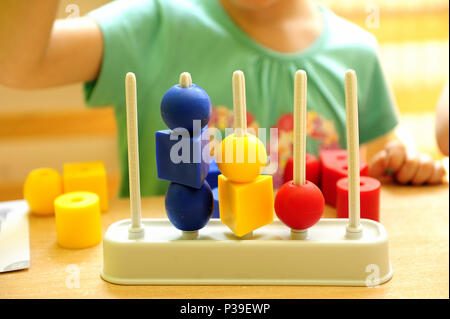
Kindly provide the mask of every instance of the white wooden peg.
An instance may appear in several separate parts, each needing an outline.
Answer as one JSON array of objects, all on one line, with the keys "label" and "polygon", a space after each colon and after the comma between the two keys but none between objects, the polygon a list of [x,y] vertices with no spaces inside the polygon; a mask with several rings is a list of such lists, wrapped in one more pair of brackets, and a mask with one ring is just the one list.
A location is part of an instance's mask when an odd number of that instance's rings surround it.
[{"label": "white wooden peg", "polygon": [[129,234],[130,238],[135,239],[143,237],[144,233],[144,230],[141,223],[141,207],[140,188],[139,165],[138,133],[137,120],[137,102],[136,79],[135,74],[131,72],[126,74],[126,101],[127,123],[128,151],[129,178],[131,224],[129,230]]},{"label": "white wooden peg", "polygon": [[245,82],[244,72],[238,70],[233,73],[232,83],[233,93],[234,115],[234,127],[236,136],[245,136],[247,128],[246,107]]},{"label": "white wooden peg", "polygon": [[306,174],[306,128],[307,106],[307,77],[306,72],[302,70],[298,70],[295,75],[294,86],[294,128],[293,151],[293,157],[294,161],[293,166],[293,180],[295,185],[304,185],[306,180],[305,176]]},{"label": "white wooden peg", "polygon": [[357,89],[357,78],[354,70],[348,70],[345,75],[346,116],[347,138],[348,166],[348,172],[349,190],[348,194],[349,206],[349,223],[347,227],[347,237],[353,239],[361,238],[362,232],[362,228],[360,224],[360,185],[359,150],[358,112]]},{"label": "white wooden peg", "polygon": [[186,72],[184,72],[180,74],[180,80],[179,78],[180,87],[184,88],[188,88],[192,86],[192,79],[190,73]]}]

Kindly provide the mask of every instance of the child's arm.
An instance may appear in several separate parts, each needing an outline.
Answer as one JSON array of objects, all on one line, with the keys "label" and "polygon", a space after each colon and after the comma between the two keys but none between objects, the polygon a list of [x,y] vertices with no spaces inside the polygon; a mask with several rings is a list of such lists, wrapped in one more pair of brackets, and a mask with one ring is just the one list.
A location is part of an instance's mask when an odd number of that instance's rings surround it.
[{"label": "child's arm", "polygon": [[58,0],[49,0],[45,1],[37,0],[25,1],[1,0],[0,8],[0,84],[11,87],[28,89],[48,87],[72,83],[94,80],[98,75],[102,60],[103,42],[101,31],[95,22],[88,18],[79,18],[54,21],[58,5]]},{"label": "child's arm", "polygon": [[365,145],[365,150],[370,163],[369,167],[370,175],[378,179],[383,182],[395,181],[401,184],[406,184],[410,183],[414,185],[431,184],[437,184],[441,183],[445,174],[445,170],[440,162],[434,161],[430,156],[423,154],[415,154],[408,151],[405,145],[395,133],[391,133]]}]

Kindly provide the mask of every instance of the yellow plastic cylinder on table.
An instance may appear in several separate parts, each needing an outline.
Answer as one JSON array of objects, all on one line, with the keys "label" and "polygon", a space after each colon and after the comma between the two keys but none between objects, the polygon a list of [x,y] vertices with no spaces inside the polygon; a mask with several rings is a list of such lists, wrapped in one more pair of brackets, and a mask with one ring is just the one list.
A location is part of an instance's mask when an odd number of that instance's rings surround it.
[{"label": "yellow plastic cylinder on table", "polygon": [[97,245],[101,242],[101,214],[98,195],[90,192],[71,192],[60,196],[55,199],[55,218],[57,234],[57,242],[62,247],[76,249],[85,248]]}]

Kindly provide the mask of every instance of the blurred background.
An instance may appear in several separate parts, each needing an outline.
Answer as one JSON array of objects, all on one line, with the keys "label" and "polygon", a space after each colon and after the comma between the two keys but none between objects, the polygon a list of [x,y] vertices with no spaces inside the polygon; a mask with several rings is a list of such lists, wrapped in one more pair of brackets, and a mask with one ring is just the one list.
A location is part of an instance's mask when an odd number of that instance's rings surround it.
[{"label": "blurred background", "polygon": [[[31,91],[21,91],[0,87],[0,200],[22,199],[22,185],[29,171],[39,167],[52,167],[61,171],[64,162],[104,160],[109,179],[110,188],[114,196],[118,183],[119,169],[116,150],[116,130],[112,108],[88,109],[84,106],[81,85],[75,85],[54,89]],[[386,74],[392,86],[401,115],[401,123],[404,134],[415,140],[419,150],[427,152],[437,159],[442,159],[434,138],[434,114],[436,105],[444,85],[448,78],[449,60],[449,1],[440,0],[319,0],[339,15],[357,24],[376,36],[380,45],[380,54]],[[82,15],[108,2],[107,0],[62,0],[59,10],[59,18],[69,18]]]}]

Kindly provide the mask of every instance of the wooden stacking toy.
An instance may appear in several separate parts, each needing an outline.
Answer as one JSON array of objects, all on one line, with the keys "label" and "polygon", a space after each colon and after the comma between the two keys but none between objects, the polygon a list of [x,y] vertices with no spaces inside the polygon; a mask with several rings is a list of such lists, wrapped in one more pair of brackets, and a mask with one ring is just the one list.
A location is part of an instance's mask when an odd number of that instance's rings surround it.
[{"label": "wooden stacking toy", "polygon": [[[211,102],[206,92],[198,86],[192,83],[191,75],[186,72],[180,75],[180,83],[169,89],[164,96],[161,105],[161,114],[164,121],[171,130],[156,132],[156,152],[158,177],[171,181],[165,197],[165,206],[168,218],[176,228],[182,231],[185,238],[196,238],[199,230],[207,224],[212,215],[213,209],[213,197],[211,188],[205,180],[209,170],[209,138],[204,136],[204,128],[209,120],[211,109]],[[188,152],[187,162],[174,162],[174,154],[183,156],[182,152]],[[175,144],[186,142],[190,149],[177,148]],[[184,135],[174,141],[173,135],[184,130]],[[198,132],[195,132],[194,120],[199,122]],[[208,158],[204,158],[206,153]]]},{"label": "wooden stacking toy", "polygon": [[[205,136],[206,128],[211,112],[211,103],[209,97],[205,91],[197,85],[193,84],[190,74],[186,72],[180,75],[180,83],[170,88],[165,94],[161,103],[161,116],[170,129],[155,132],[157,173],[159,178],[187,186],[199,189],[202,187],[209,170],[209,159],[205,159],[205,154],[209,153],[204,149],[209,147],[209,136]],[[197,120],[198,127],[195,130],[194,123]]]},{"label": "wooden stacking toy", "polygon": [[[366,219],[360,219],[357,103],[355,71],[347,71],[345,81],[347,119],[349,218],[319,218],[323,207],[323,198],[315,185],[305,180],[305,165],[296,163],[294,171],[296,183],[290,181],[277,195],[277,214],[281,217],[261,227],[253,228],[262,220],[273,216],[273,199],[268,180],[262,181],[259,170],[263,161],[254,166],[241,183],[227,179],[236,175],[225,169],[219,183],[220,211],[221,219],[211,219],[196,237],[183,235],[168,219],[141,219],[140,208],[137,133],[135,100],[127,88],[127,108],[131,219],[118,221],[110,226],[104,236],[102,278],[110,283],[132,285],[320,285],[345,286],[375,286],[387,281],[393,276],[388,254],[388,243],[386,231],[380,223]],[[207,193],[191,187],[187,193],[178,183],[168,196],[183,197],[184,204],[198,207],[199,212],[193,213],[190,222],[196,224],[198,216],[209,203],[209,196],[203,197],[204,203],[197,201]],[[243,76],[238,74],[234,82],[235,103],[242,104]],[[294,162],[304,158],[304,138],[297,135],[298,141],[303,141],[295,147]],[[254,236],[244,236],[245,240],[230,231],[230,227],[221,220],[233,220],[239,235],[250,231]],[[297,87],[296,104],[303,104],[297,99],[306,98],[306,93]],[[242,143],[245,134],[233,136],[231,145]],[[301,71],[298,76],[296,86],[307,78]],[[302,127],[303,116],[297,116],[296,123]],[[127,74],[127,83],[133,83],[135,77]],[[254,148],[260,143],[249,137]],[[182,218],[190,219],[191,214],[185,213]],[[178,213],[179,207],[174,207],[174,214]],[[241,129],[246,126],[240,124],[235,127]],[[262,210],[265,217],[258,216]],[[238,169],[242,163],[235,163]],[[308,232],[302,231],[307,226]],[[259,213],[254,208],[260,208]]]},{"label": "wooden stacking toy", "polygon": [[[324,150],[319,153],[319,158],[321,166],[321,184],[320,186],[327,204],[336,208],[336,184],[340,179],[348,176],[348,157],[347,150]],[[360,176],[368,176],[369,171],[368,166],[364,161],[360,160],[359,166],[360,172]]]},{"label": "wooden stacking toy", "polygon": [[[321,172],[320,163],[314,155],[310,154],[306,154],[305,165],[305,179],[313,183],[317,186],[320,186],[320,178]],[[290,157],[285,166],[283,174],[283,184],[293,180],[293,174],[294,160],[293,156]]]},{"label": "wooden stacking toy", "polygon": [[105,213],[108,209],[108,190],[106,170],[105,171],[104,163],[100,161],[94,162],[65,163],[63,169],[63,185],[64,193],[79,191],[93,192],[99,196],[101,210]]},{"label": "wooden stacking toy", "polygon": [[267,162],[267,154],[264,144],[255,136],[247,132],[245,92],[245,79],[242,71],[236,71],[233,75],[234,126],[234,133],[227,136],[220,144],[218,153],[217,164],[222,174],[218,178],[220,220],[229,227],[236,236],[241,237],[245,236],[250,237],[254,230],[273,221],[273,188],[272,177],[267,175],[260,175]]},{"label": "wooden stacking toy", "polygon": [[38,215],[54,215],[54,199],[63,193],[63,187],[62,178],[59,172],[51,168],[40,168],[32,171],[27,176],[24,186],[24,198],[27,202],[31,213]]},{"label": "wooden stacking toy", "polygon": [[[373,220],[379,222],[380,220],[380,195],[381,183],[376,179],[365,176],[360,176],[360,205],[361,217]],[[339,218],[348,218],[348,197],[349,187],[348,178],[342,178],[337,183],[337,200],[336,204],[337,216]]]},{"label": "wooden stacking toy", "polygon": [[321,217],[323,213],[325,202],[322,194],[319,188],[313,183],[307,180],[305,175],[306,171],[306,108],[307,79],[305,71],[297,71],[295,75],[294,92],[294,137],[293,148],[294,152],[293,161],[293,180],[285,183],[278,191],[275,200],[275,210],[278,217],[281,221],[291,228],[292,239],[296,238],[305,239],[307,235],[307,229],[317,223]]},{"label": "wooden stacking toy", "polygon": [[97,194],[90,192],[71,192],[61,195],[56,198],[54,203],[55,211],[55,220],[57,235],[57,241],[60,246],[64,248],[78,249],[90,247],[101,243],[101,213],[99,199]]}]

